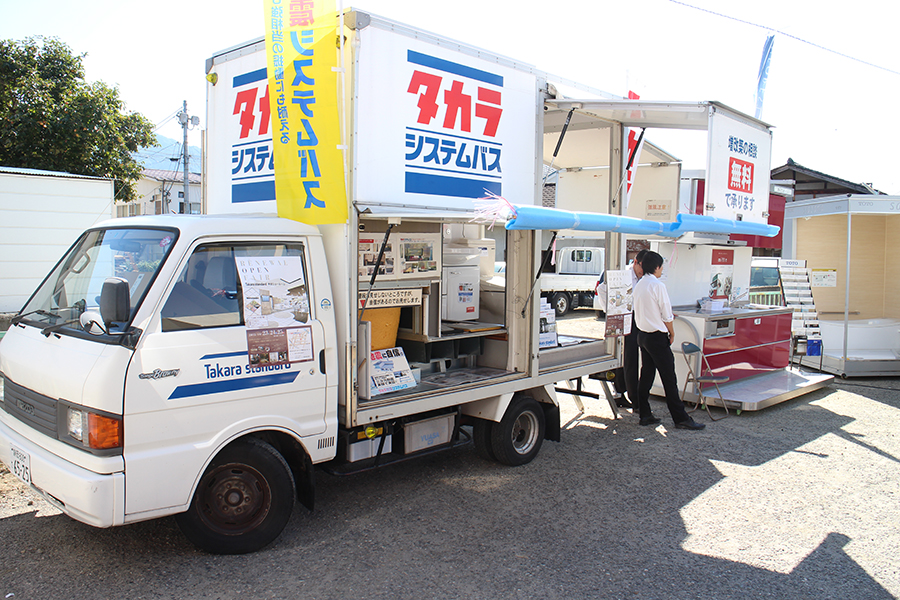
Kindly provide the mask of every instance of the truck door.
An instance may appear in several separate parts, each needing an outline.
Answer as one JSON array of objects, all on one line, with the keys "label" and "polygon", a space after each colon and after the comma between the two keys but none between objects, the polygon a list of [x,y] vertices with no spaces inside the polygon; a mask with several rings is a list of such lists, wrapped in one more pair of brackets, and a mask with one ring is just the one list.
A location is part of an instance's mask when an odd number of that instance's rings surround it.
[{"label": "truck door", "polygon": [[[126,515],[187,504],[193,484],[211,455],[230,439],[256,429],[276,429],[306,436],[325,432],[326,375],[319,361],[325,346],[325,331],[310,305],[310,282],[305,243],[236,243],[201,243],[192,250],[160,303],[159,314],[152,319],[137,348],[126,377],[125,411]],[[244,286],[237,267],[257,273],[252,285]]]}]

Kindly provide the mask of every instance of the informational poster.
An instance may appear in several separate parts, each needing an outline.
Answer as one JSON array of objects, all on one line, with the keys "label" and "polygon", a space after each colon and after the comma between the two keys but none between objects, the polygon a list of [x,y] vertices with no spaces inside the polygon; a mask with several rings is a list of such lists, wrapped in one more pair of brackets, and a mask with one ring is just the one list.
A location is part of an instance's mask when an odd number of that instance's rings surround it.
[{"label": "informational poster", "polygon": [[313,359],[312,352],[312,331],[310,326],[247,330],[249,361],[251,366],[273,365],[309,361]]},{"label": "informational poster", "polygon": [[440,242],[440,234],[415,234],[399,237],[400,253],[399,259],[402,274],[407,275],[434,277],[439,277],[441,265],[440,258],[441,249]]},{"label": "informational poster", "polygon": [[713,299],[724,299],[729,297],[732,292],[734,276],[734,251],[729,249],[713,249],[711,263],[712,266],[709,293],[709,297]]},{"label": "informational poster", "polygon": [[632,283],[631,270],[609,270],[605,272],[605,280],[607,287],[606,316],[606,325],[605,336],[609,337],[624,336],[631,332],[632,324]]},{"label": "informational poster", "polygon": [[[436,233],[411,233],[399,235],[391,235],[384,249],[381,263],[378,268],[378,280],[389,280],[423,278],[435,279],[440,277],[441,261],[441,235]],[[369,236],[360,236],[358,243],[358,276],[361,281],[369,280],[374,272],[383,241],[383,233]]]},{"label": "informational poster", "polygon": [[[358,257],[359,279],[370,279],[373,274],[382,243],[382,237],[365,237],[361,236],[358,241]],[[394,280],[396,256],[394,252],[394,244],[389,240],[385,245],[381,263],[379,269],[379,278],[386,277]]]},{"label": "informational poster", "polygon": [[837,270],[833,269],[811,269],[810,278],[810,287],[837,287]]},{"label": "informational poster", "polygon": [[671,220],[671,204],[669,200],[664,200],[652,199],[646,201],[646,205],[645,218],[649,220],[664,221]]},{"label": "informational poster", "polygon": [[708,164],[705,191],[704,214],[723,219],[763,224],[767,224],[772,136],[771,130],[760,122],[748,119],[723,107],[716,106],[710,116]]},{"label": "informational poster", "polygon": [[405,289],[373,290],[371,291],[360,289],[358,293],[359,308],[378,308],[412,306],[417,306],[421,304],[422,298],[422,288],[415,288],[413,289]]},{"label": "informational poster", "polygon": [[369,373],[370,377],[370,397],[414,387],[417,385],[402,348],[398,347],[388,349],[372,351],[370,355]]},{"label": "informational poster", "polygon": [[549,303],[547,298],[542,297],[540,300],[539,311],[540,322],[539,327],[539,348],[555,348],[558,344],[558,336],[555,311],[552,305]]},{"label": "informational poster", "polygon": [[244,317],[247,330],[249,360],[251,365],[272,365],[313,360],[312,326],[306,325],[310,317],[308,290],[300,256],[259,256],[254,257],[235,257],[235,262],[242,285]]}]

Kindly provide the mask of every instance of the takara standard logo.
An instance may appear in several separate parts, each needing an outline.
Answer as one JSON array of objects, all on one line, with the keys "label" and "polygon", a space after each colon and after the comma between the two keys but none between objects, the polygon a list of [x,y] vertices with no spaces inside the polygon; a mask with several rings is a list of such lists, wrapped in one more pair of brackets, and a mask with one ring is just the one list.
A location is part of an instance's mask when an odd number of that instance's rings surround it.
[{"label": "takara standard logo", "polygon": [[163,370],[157,369],[150,373],[143,373],[139,374],[139,379],[151,379],[155,380],[164,378],[169,377],[173,377],[178,375],[181,369]]}]

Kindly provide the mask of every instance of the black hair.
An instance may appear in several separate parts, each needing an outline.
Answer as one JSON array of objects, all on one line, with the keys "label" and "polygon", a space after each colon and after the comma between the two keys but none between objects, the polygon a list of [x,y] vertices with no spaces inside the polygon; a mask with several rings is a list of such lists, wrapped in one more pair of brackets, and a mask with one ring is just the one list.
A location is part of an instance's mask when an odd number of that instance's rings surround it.
[{"label": "black hair", "polygon": [[645,249],[641,249],[637,254],[635,257],[634,262],[641,264],[644,257],[649,251],[650,250]]},{"label": "black hair", "polygon": [[651,275],[655,273],[656,269],[660,267],[664,264],[664,260],[660,254],[652,251],[647,251],[641,262],[642,269],[645,274]]}]

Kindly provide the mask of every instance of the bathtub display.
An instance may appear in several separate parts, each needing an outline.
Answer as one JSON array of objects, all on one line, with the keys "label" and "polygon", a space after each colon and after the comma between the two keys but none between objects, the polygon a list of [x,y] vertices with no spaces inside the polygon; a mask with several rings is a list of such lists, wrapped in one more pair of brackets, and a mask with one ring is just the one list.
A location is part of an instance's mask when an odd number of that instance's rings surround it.
[{"label": "bathtub display", "polygon": [[[847,194],[839,196],[788,202],[785,209],[785,230],[793,229],[795,258],[805,261],[811,272],[820,274],[812,285],[822,342],[822,370],[844,377],[900,375],[900,299],[900,280],[897,276],[895,252],[900,243],[900,196]],[[800,366],[819,369],[819,357],[800,358]]]}]

